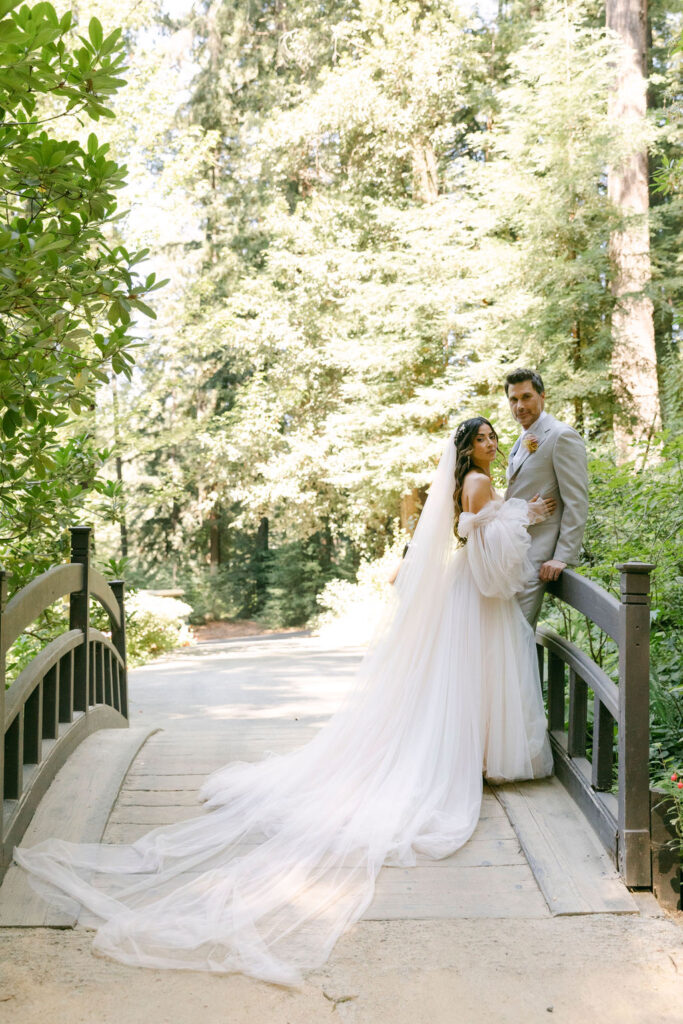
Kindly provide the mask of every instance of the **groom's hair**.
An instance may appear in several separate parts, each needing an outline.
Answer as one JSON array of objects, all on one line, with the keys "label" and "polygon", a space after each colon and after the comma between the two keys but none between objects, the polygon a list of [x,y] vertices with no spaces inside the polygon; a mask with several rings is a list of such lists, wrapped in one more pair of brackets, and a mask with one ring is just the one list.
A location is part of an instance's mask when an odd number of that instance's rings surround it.
[{"label": "groom's hair", "polygon": [[542,379],[538,373],[530,369],[524,368],[517,368],[507,374],[505,381],[505,392],[507,397],[510,385],[524,382],[530,380],[535,390],[540,394],[544,393],[545,389]]}]

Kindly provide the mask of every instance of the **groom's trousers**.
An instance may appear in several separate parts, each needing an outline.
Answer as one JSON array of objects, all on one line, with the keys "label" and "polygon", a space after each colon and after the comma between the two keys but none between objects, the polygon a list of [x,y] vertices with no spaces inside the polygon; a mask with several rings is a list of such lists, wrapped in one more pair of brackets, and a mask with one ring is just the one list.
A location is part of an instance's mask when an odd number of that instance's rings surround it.
[{"label": "groom's trousers", "polygon": [[517,599],[523,613],[535,632],[542,605],[544,595],[546,587],[546,583],[537,578],[529,581],[523,592],[517,594]]}]

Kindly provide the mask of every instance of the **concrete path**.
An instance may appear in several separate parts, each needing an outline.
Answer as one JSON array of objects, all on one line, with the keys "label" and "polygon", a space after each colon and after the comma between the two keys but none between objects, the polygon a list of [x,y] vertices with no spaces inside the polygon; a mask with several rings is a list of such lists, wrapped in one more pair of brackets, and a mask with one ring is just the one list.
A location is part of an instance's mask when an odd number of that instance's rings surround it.
[{"label": "concrete path", "polygon": [[[485,795],[482,819],[473,840],[449,860],[412,869],[383,869],[368,916],[341,939],[325,969],[310,974],[300,990],[288,991],[240,977],[134,969],[92,956],[88,930],[0,928],[0,1022],[118,1024],[233,1024],[310,1024],[331,1019],[368,1024],[451,1024],[531,1024],[551,1020],[574,1024],[596,1017],[606,1024],[679,1024],[683,1019],[683,932],[680,922],[657,911],[650,898],[639,902],[640,912],[600,913],[560,916],[552,912],[521,850],[518,836],[493,791]],[[314,640],[287,638],[208,646],[184,652],[131,674],[131,725],[144,730],[162,728],[147,740],[127,776],[108,823],[104,839],[125,842],[154,825],[200,813],[193,796],[207,772],[234,758],[254,759],[267,749],[282,753],[306,741],[329,716],[349,683],[360,653],[325,650]],[[534,855],[554,859],[556,880],[562,877],[562,862],[542,805],[552,794],[545,788],[538,796],[510,793],[505,805],[525,804],[524,819],[534,816]],[[591,851],[592,884],[605,875],[598,902],[615,887],[597,852]],[[581,836],[576,820],[568,831]]]}]

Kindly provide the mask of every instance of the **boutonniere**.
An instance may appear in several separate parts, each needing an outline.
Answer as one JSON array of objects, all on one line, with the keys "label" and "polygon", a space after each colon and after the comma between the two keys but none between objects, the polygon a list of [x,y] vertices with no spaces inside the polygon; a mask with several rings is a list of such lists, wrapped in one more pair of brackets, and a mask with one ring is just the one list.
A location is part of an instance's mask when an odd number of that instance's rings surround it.
[{"label": "boutonniere", "polygon": [[535,436],[530,434],[525,437],[522,443],[524,447],[528,452],[533,453],[538,449],[539,445],[539,441]]}]

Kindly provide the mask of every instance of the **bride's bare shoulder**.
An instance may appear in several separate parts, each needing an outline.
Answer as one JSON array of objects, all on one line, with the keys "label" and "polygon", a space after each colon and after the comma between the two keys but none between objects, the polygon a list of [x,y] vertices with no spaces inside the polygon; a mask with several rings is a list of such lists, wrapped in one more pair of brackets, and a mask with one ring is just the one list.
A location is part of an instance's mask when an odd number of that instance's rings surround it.
[{"label": "bride's bare shoulder", "polygon": [[462,502],[463,511],[467,512],[476,513],[494,497],[490,478],[485,474],[472,469],[466,476],[463,483]]}]

